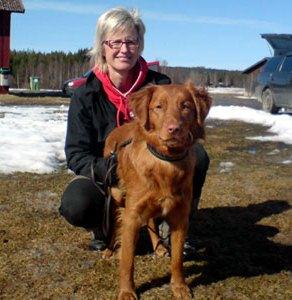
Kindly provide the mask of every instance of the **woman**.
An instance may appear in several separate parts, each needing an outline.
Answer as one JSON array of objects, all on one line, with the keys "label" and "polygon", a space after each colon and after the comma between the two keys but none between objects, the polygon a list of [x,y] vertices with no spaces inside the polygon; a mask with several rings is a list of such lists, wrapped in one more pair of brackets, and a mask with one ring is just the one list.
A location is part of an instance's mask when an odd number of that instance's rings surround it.
[{"label": "woman", "polygon": [[[96,182],[104,182],[110,160],[102,157],[104,142],[107,136],[113,128],[131,120],[131,113],[127,104],[127,96],[137,90],[150,83],[155,84],[169,84],[170,80],[167,76],[148,69],[147,64],[141,56],[144,46],[144,38],[145,28],[143,23],[136,11],[129,11],[122,8],[114,8],[101,15],[97,23],[95,42],[90,54],[93,68],[84,85],[77,89],[72,97],[69,109],[65,150],[68,167],[78,176],[71,181],[63,193],[60,212],[70,224],[93,231],[95,237],[90,246],[96,250],[102,250],[106,245],[101,230],[104,214],[105,198],[100,187]],[[199,145],[199,154],[202,158],[199,165],[202,183],[195,197],[198,198],[204,181],[209,161],[205,150]]]}]

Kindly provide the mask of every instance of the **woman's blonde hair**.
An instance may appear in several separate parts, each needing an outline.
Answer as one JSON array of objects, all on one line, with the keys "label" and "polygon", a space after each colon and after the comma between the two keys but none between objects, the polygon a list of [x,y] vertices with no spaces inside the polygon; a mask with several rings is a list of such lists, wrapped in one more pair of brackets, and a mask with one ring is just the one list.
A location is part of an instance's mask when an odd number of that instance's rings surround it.
[{"label": "woman's blonde hair", "polygon": [[139,46],[138,50],[140,55],[144,48],[144,42],[145,26],[139,15],[138,11],[136,9],[128,10],[118,7],[109,10],[100,16],[97,22],[96,27],[95,40],[92,49],[87,53],[90,58],[90,63],[92,67],[97,65],[99,69],[103,72],[107,73],[108,69],[103,53],[103,43],[106,38],[108,34],[114,33],[120,30],[131,30],[135,28],[138,34]]}]

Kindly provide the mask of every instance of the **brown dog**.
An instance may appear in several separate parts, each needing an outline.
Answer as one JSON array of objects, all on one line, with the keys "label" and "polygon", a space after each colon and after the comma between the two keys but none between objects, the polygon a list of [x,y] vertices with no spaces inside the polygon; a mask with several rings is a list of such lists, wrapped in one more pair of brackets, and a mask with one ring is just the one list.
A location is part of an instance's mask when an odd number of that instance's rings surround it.
[{"label": "brown dog", "polygon": [[[135,116],[135,120],[118,128],[114,129],[107,139],[105,148],[107,153],[113,147],[118,150],[118,162],[119,190],[115,191],[118,204],[125,206],[122,218],[121,237],[120,280],[120,290],[118,299],[137,299],[133,281],[135,245],[141,227],[148,224],[152,227],[154,218],[161,216],[168,222],[171,232],[171,285],[174,296],[180,299],[190,299],[190,291],[185,282],[183,274],[183,247],[188,227],[188,222],[191,206],[194,171],[196,160],[193,144],[199,139],[204,137],[204,128],[203,124],[211,105],[211,99],[205,90],[198,90],[191,83],[183,85],[177,85],[151,86],[133,94],[129,100],[129,104]],[[158,237],[153,233],[154,238],[153,245],[155,249]],[[129,138],[129,142],[120,147],[118,146]]]},{"label": "brown dog", "polygon": [[[109,235],[109,239],[107,248],[102,253],[102,258],[110,258],[115,254],[120,256],[121,223],[123,218],[125,203],[126,191],[126,187],[121,180],[118,187],[112,187],[110,192],[112,197],[111,209],[110,214],[111,230]],[[113,152],[119,153],[122,148],[127,146],[131,143],[136,131],[138,124],[137,120],[133,120],[133,121],[113,130],[110,134],[106,140],[104,151],[104,156],[107,157]],[[155,255],[159,257],[168,256],[169,252],[162,242],[157,231],[156,225],[154,219],[150,218],[147,222],[147,227],[150,238]]]}]

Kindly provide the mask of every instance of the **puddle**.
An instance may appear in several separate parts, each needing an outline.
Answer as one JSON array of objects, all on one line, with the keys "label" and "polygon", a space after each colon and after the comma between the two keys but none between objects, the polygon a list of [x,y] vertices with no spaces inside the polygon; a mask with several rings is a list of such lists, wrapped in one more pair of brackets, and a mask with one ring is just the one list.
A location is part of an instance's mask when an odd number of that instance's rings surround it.
[{"label": "puddle", "polygon": [[268,155],[275,155],[280,153],[280,150],[279,149],[275,149],[270,152],[266,154]]},{"label": "puddle", "polygon": [[249,153],[252,154],[256,154],[257,153],[257,149],[255,147],[251,147],[253,148],[247,149],[248,154]]},{"label": "puddle", "polygon": [[229,173],[235,165],[234,163],[230,162],[221,162],[219,163],[218,172],[221,173]]}]

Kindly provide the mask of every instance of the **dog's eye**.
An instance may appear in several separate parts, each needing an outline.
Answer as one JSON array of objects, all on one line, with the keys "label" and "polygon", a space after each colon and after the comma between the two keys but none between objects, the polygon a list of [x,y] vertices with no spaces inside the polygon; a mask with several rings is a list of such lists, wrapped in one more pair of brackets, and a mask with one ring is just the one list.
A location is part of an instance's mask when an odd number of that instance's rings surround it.
[{"label": "dog's eye", "polygon": [[191,107],[190,103],[188,102],[183,102],[181,105],[181,107],[183,110],[188,109],[192,108]]},{"label": "dog's eye", "polygon": [[163,104],[160,100],[159,103],[157,100],[157,102],[152,104],[150,110],[151,111],[156,112],[154,113],[159,113],[163,111],[165,108],[164,102]]}]

